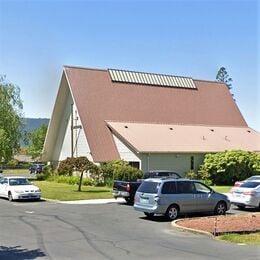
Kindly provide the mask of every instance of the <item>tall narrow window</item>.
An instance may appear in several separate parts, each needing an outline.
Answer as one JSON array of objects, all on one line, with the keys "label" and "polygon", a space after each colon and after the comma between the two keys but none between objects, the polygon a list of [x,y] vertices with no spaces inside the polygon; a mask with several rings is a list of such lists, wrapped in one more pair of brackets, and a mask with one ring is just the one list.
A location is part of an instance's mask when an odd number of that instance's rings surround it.
[{"label": "tall narrow window", "polygon": [[194,170],[194,156],[191,156],[190,159],[190,170]]}]

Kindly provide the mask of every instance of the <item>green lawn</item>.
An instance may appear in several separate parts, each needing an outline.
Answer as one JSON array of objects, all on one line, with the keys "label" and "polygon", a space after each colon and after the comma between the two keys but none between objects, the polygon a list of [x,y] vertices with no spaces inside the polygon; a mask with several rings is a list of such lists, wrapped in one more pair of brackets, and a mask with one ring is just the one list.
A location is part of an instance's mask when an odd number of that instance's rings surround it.
[{"label": "green lawn", "polygon": [[226,193],[230,191],[230,189],[234,186],[211,186],[211,188],[212,188],[216,191],[222,193]]},{"label": "green lawn", "polygon": [[226,234],[224,235],[219,237],[219,239],[231,242],[238,243],[253,245],[260,245],[260,232],[256,232],[258,233],[242,234],[238,234],[234,233],[230,234]]},{"label": "green lawn", "polygon": [[28,169],[4,169],[3,172],[4,175],[13,175],[26,176],[24,175],[28,176],[30,174]]},{"label": "green lawn", "polygon": [[52,182],[44,181],[33,181],[33,183],[39,187],[42,191],[42,197],[44,198],[64,201],[75,200],[99,199],[101,199],[112,198],[111,189],[112,188],[104,187],[81,186],[82,191],[78,193],[78,186],[76,185],[72,185],[61,183]]}]

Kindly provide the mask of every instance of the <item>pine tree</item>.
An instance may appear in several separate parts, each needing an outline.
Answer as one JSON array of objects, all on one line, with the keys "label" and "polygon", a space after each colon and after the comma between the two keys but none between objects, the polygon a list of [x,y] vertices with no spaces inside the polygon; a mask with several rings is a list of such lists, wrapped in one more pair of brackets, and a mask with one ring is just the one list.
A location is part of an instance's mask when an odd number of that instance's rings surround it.
[{"label": "pine tree", "polygon": [[226,84],[229,90],[233,89],[232,88],[231,85],[232,87],[232,79],[227,72],[225,67],[221,67],[218,71],[216,76],[216,80],[219,82],[222,82]]}]

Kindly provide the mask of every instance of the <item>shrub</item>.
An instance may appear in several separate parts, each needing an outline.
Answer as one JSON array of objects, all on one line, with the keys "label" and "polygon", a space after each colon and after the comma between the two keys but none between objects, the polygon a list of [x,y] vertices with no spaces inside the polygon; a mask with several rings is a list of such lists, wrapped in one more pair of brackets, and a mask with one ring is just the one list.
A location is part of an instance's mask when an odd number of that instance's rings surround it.
[{"label": "shrub", "polygon": [[185,174],[185,178],[192,179],[198,179],[198,175],[195,171],[191,170],[189,171]]},{"label": "shrub", "polygon": [[143,174],[144,173],[140,170],[130,166],[128,162],[121,160],[114,160],[116,161],[111,161],[103,164],[101,167],[101,172],[104,178],[105,185],[112,186],[113,182],[114,179],[131,181],[135,181],[139,178],[142,178]]},{"label": "shrub", "polygon": [[203,181],[205,179],[212,182],[213,184],[220,185],[231,185],[236,181],[245,179],[253,175],[260,174],[260,154],[253,152],[244,151],[238,150],[230,150],[232,151],[227,151],[219,153],[213,154],[206,154],[203,164],[198,171],[198,175],[202,177]]},{"label": "shrub", "polygon": [[51,165],[47,165],[43,167],[42,173],[38,174],[37,175],[37,180],[45,180],[49,178],[53,173],[53,169]]},{"label": "shrub", "polygon": [[16,167],[18,164],[18,160],[14,159],[11,159],[8,163],[7,165],[10,167]]}]

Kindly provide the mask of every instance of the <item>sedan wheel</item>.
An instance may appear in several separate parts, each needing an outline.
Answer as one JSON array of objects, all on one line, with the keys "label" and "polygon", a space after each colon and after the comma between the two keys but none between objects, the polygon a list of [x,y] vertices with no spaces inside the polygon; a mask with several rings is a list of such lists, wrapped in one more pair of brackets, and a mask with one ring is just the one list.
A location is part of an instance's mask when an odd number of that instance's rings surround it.
[{"label": "sedan wheel", "polygon": [[8,196],[9,201],[13,201],[12,193],[10,192],[9,191]]},{"label": "sedan wheel", "polygon": [[218,203],[215,208],[215,214],[218,215],[225,215],[227,208],[225,202],[218,202]]},{"label": "sedan wheel", "polygon": [[178,217],[179,213],[179,210],[177,206],[175,205],[171,205],[167,210],[165,215],[168,220],[174,220]]}]

